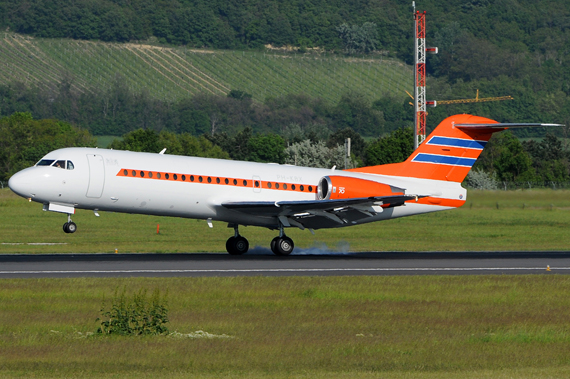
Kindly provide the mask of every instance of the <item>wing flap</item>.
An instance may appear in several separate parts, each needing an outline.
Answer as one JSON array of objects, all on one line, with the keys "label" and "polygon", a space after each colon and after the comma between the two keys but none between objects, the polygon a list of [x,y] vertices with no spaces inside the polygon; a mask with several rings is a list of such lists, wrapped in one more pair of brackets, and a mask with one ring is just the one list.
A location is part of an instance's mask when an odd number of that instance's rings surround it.
[{"label": "wing flap", "polygon": [[350,199],[328,200],[287,201],[265,202],[230,202],[220,204],[225,208],[250,214],[275,217],[284,216],[292,216],[297,214],[310,213],[317,213],[317,211],[331,212],[335,213],[344,209],[352,208],[360,210],[367,206],[374,210],[374,207],[380,205],[385,208],[403,205],[407,201],[417,199],[428,195],[396,195],[392,196],[386,196],[362,198]]}]

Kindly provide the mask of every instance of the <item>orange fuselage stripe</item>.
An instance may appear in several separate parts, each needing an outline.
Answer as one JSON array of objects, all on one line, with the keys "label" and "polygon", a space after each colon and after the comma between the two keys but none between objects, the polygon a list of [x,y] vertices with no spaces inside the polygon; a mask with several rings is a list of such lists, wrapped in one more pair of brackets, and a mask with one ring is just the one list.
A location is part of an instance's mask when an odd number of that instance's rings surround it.
[{"label": "orange fuselage stripe", "polygon": [[[200,184],[206,184],[221,185],[245,187],[284,191],[289,191],[317,193],[317,185],[283,183],[239,178],[220,177],[190,174],[168,173],[157,171],[137,170],[121,168],[116,176],[127,177],[135,177],[141,179],[172,181]],[[261,187],[255,185],[256,181]],[[182,180],[183,175],[187,180]],[[144,176],[139,175],[143,172]],[[135,175],[131,175],[134,171]],[[226,184],[226,178],[228,181]],[[199,180],[201,177],[202,181]],[[189,179],[194,178],[194,180]]]}]

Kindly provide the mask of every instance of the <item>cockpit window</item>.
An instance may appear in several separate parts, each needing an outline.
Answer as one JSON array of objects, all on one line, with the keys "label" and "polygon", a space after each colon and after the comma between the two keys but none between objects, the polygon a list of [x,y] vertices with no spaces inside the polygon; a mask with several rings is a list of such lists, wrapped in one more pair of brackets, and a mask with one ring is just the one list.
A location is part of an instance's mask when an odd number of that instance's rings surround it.
[{"label": "cockpit window", "polygon": [[35,165],[38,166],[51,166],[69,170],[73,170],[74,169],[74,165],[71,161],[61,160],[46,159],[42,159]]},{"label": "cockpit window", "polygon": [[54,160],[46,159],[42,159],[35,165],[40,166],[49,166],[53,164],[54,162]]}]

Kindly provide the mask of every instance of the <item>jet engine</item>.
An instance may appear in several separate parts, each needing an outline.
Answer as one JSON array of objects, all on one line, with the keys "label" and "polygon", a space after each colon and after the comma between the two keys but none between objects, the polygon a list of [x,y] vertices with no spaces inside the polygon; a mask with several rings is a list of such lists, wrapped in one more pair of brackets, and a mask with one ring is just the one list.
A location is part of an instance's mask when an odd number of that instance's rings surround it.
[{"label": "jet engine", "polygon": [[340,176],[326,176],[321,178],[318,184],[317,195],[319,200],[330,200],[356,198],[365,198],[383,196],[405,195],[404,189],[377,182],[375,181],[357,178]]}]

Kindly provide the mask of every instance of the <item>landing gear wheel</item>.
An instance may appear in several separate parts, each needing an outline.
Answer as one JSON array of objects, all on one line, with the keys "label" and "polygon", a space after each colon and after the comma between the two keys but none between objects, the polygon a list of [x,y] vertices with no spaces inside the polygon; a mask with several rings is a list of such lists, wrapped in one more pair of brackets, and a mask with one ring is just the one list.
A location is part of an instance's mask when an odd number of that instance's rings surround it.
[{"label": "landing gear wheel", "polygon": [[226,243],[226,249],[229,254],[234,255],[240,255],[244,254],[248,251],[249,247],[249,243],[248,243],[247,239],[241,236],[233,236],[228,239]]},{"label": "landing gear wheel", "polygon": [[291,238],[286,236],[281,237],[277,237],[272,240],[271,245],[272,250],[274,254],[281,256],[285,256],[291,254],[294,248],[294,244]]},{"label": "landing gear wheel", "polygon": [[74,233],[77,229],[77,227],[75,223],[73,222],[68,222],[64,224],[63,225],[63,231],[66,233]]}]

